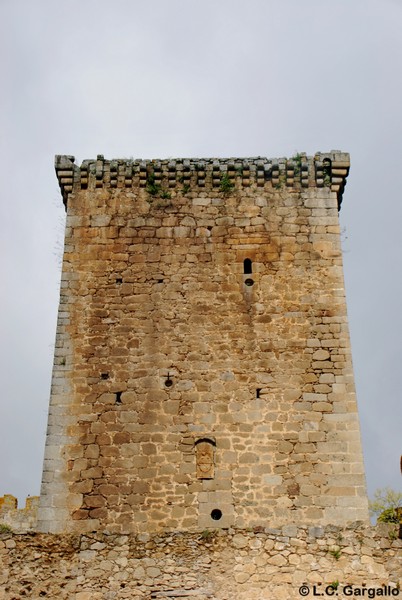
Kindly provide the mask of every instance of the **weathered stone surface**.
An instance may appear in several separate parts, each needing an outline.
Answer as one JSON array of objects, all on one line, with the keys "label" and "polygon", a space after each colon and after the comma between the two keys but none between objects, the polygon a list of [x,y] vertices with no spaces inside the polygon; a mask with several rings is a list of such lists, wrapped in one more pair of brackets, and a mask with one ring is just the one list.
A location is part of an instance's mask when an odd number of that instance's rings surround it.
[{"label": "weathered stone surface", "polygon": [[116,535],[97,533],[77,536],[64,534],[37,534],[21,535],[1,534],[0,539],[0,560],[3,567],[0,576],[0,599],[9,600],[19,597],[91,600],[123,599],[148,600],[180,598],[226,600],[233,598],[244,600],[268,600],[272,598],[295,600],[300,598],[300,585],[310,586],[310,596],[314,595],[312,585],[317,584],[315,596],[323,586],[335,581],[339,582],[338,597],[346,597],[345,586],[351,584],[355,590],[388,587],[397,595],[398,586],[402,584],[401,540],[395,539],[397,525],[376,528],[357,525],[346,528],[333,527],[308,528],[289,525],[275,531],[262,528],[257,532],[239,530],[145,534]]},{"label": "weathered stone surface", "polygon": [[[308,524],[342,523],[368,519],[362,456],[356,420],[349,419],[357,411],[352,378],[345,382],[352,372],[344,295],[337,210],[348,170],[348,155],[336,152],[283,159],[225,159],[146,161],[85,161],[79,169],[69,157],[56,157],[56,167],[68,217],[44,474],[38,527],[42,531],[107,531],[111,533]],[[334,184],[324,160],[343,173]],[[340,471],[337,466],[354,464],[353,470]]]},{"label": "weathered stone surface", "polygon": [[39,496],[28,496],[26,499],[24,508],[18,508],[18,500],[10,494],[7,494],[0,498],[0,523],[11,528],[12,531],[22,533],[35,529],[37,522],[37,515],[39,503]]}]

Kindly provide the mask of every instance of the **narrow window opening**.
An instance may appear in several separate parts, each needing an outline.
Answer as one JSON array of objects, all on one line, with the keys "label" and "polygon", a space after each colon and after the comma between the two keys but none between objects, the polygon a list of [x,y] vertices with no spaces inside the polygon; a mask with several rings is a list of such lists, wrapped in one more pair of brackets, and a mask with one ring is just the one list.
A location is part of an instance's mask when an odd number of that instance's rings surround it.
[{"label": "narrow window opening", "polygon": [[259,388],[256,388],[256,398],[260,398],[261,390],[263,389]]},{"label": "narrow window opening", "polygon": [[211,512],[211,518],[214,520],[220,520],[222,517],[222,511],[219,509],[213,509]]},{"label": "narrow window opening", "polygon": [[244,274],[252,274],[252,263],[251,259],[247,258],[244,261]]},{"label": "narrow window opening", "polygon": [[103,373],[101,373],[101,378],[102,380],[106,380],[109,379],[109,373],[105,372]]},{"label": "narrow window opening", "polygon": [[117,404],[121,404],[122,402],[121,398],[122,394],[122,392],[116,392],[116,398],[115,403]]},{"label": "narrow window opening", "polygon": [[168,373],[167,379],[165,381],[165,387],[171,387],[173,384],[173,380],[171,379],[169,374]]},{"label": "narrow window opening", "polygon": [[119,277],[120,278],[116,278],[116,284],[121,284],[123,283],[123,279]]}]

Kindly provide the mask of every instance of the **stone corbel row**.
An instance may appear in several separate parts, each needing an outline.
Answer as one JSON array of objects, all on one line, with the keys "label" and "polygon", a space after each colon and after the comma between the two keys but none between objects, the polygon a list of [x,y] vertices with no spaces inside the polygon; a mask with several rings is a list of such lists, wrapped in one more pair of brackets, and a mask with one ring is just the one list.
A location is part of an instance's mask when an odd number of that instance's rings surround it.
[{"label": "stone corbel row", "polygon": [[304,154],[298,154],[289,159],[248,158],[244,159],[177,159],[155,160],[106,160],[99,154],[96,160],[84,160],[80,168],[74,164],[74,156],[56,156],[55,167],[65,205],[75,185],[79,189],[93,189],[105,187],[115,188],[148,187],[180,188],[183,194],[194,187],[201,188],[210,187],[230,192],[238,182],[244,187],[254,184],[258,187],[265,187],[266,183],[277,189],[284,187],[290,188],[327,187],[337,193],[339,206],[350,166],[349,154],[333,151],[329,153],[318,153],[313,157],[308,157]]},{"label": "stone corbel row", "polygon": [[74,175],[79,171],[79,167],[74,163],[76,157],[69,155],[55,155],[55,168],[64,204],[67,208],[68,195],[72,192],[74,184]]},{"label": "stone corbel row", "polygon": [[341,206],[343,193],[346,183],[346,179],[348,175],[350,167],[350,158],[348,153],[334,152],[330,153],[324,154],[317,153],[314,158],[315,166],[315,177],[317,187],[329,186],[332,191],[337,193],[338,203],[338,209]]}]

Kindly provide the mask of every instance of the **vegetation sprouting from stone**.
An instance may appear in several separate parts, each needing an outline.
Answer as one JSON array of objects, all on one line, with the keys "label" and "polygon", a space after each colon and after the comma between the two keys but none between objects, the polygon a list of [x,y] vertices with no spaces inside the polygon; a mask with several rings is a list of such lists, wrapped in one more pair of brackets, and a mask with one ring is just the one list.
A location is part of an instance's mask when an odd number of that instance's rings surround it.
[{"label": "vegetation sprouting from stone", "polygon": [[224,174],[221,179],[220,184],[220,190],[225,193],[230,193],[234,188],[235,187],[233,182],[229,178],[228,174]]},{"label": "vegetation sprouting from stone", "polygon": [[149,194],[153,196],[157,196],[160,192],[161,188],[160,184],[156,183],[155,179],[155,175],[152,173],[150,173],[147,178],[147,183],[146,190]]},{"label": "vegetation sprouting from stone", "polygon": [[334,560],[339,560],[340,556],[341,556],[341,552],[340,548],[336,547],[329,549],[329,554],[330,554],[336,559]]},{"label": "vegetation sprouting from stone", "polygon": [[293,161],[295,165],[294,172],[295,176],[299,174],[301,170],[302,156],[300,153],[296,153],[292,158]]},{"label": "vegetation sprouting from stone", "polygon": [[163,187],[160,183],[156,182],[155,173],[149,173],[147,179],[146,191],[152,196],[155,197],[159,197],[163,199],[171,199],[171,193]]}]

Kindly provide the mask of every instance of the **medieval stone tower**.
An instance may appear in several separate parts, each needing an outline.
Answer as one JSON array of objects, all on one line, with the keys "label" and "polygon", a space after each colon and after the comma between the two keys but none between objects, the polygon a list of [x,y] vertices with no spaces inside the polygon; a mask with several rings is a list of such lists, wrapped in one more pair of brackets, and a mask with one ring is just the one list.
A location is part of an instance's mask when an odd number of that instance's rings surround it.
[{"label": "medieval stone tower", "polygon": [[77,166],[71,156],[56,156],[56,170],[67,212],[61,293],[39,519],[40,531],[88,531],[132,532],[236,527],[277,526],[285,524],[342,524],[368,518],[363,465],[347,322],[338,215],[349,167],[349,155],[338,151],[308,157],[302,153],[289,160],[258,158],[240,159],[104,160],[103,155]]}]

